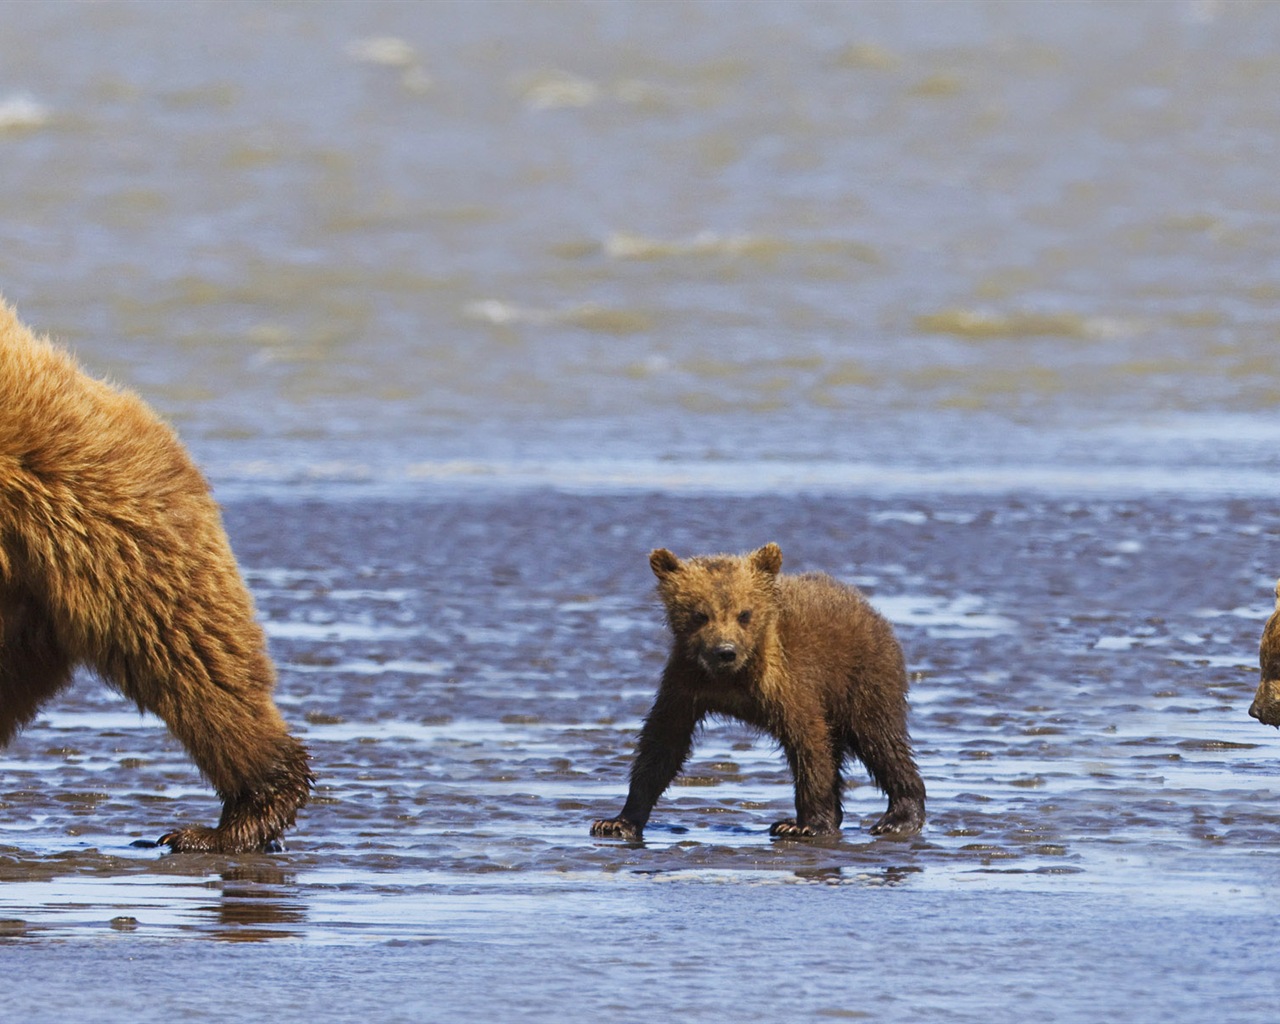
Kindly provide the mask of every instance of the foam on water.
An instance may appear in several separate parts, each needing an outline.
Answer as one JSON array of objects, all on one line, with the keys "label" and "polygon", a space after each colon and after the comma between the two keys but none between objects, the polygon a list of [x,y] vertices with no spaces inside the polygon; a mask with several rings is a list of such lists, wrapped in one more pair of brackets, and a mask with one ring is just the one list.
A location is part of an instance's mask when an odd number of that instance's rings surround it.
[{"label": "foam on water", "polygon": [[583,494],[614,494],[660,491],[681,494],[759,495],[777,493],[906,495],[1031,494],[1106,498],[1165,494],[1224,498],[1261,496],[1273,489],[1274,479],[1254,466],[1161,467],[1132,464],[1114,466],[1029,464],[1001,467],[978,463],[935,467],[880,463],[727,460],[723,461],[641,460],[615,456],[606,460],[570,459],[420,461],[398,465],[377,462],[309,465],[305,460],[220,464],[214,454],[219,495],[229,500],[250,495],[310,495],[349,498],[431,495],[443,492],[478,490],[513,491],[548,488]]}]

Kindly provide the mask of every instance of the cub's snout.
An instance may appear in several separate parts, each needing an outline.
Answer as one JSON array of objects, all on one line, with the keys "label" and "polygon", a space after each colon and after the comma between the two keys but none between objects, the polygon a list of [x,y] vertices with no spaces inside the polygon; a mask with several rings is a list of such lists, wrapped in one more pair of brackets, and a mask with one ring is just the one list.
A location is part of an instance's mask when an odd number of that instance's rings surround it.
[{"label": "cub's snout", "polygon": [[743,662],[743,655],[738,645],[732,642],[723,641],[710,644],[704,648],[699,659],[708,672],[719,672],[736,670]]}]

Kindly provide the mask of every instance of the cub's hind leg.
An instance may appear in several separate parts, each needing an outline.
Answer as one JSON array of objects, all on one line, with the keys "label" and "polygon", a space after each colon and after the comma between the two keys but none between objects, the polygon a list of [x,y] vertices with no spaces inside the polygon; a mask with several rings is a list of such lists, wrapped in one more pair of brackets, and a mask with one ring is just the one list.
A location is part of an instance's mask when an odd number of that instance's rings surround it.
[{"label": "cub's hind leg", "polygon": [[921,832],[925,822],[925,786],[915,762],[905,728],[899,732],[885,736],[870,736],[866,732],[850,737],[848,745],[851,753],[866,767],[876,784],[888,797],[888,809],[869,829],[873,835],[911,836]]}]

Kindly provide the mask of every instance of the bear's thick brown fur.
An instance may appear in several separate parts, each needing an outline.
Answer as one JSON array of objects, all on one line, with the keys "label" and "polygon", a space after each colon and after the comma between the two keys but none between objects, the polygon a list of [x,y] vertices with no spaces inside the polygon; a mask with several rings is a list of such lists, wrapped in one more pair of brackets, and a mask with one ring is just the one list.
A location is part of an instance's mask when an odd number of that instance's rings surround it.
[{"label": "bear's thick brown fur", "polygon": [[1248,713],[1264,724],[1280,727],[1280,581],[1276,581],[1276,607],[1265,625],[1260,643],[1260,681]]},{"label": "bear's thick brown fur", "polygon": [[270,848],[308,798],[312,781],[306,749],[288,733],[273,701],[274,669],[209,488],[175,435],[140,399],[87,376],[70,356],[29,331],[0,300],[0,745],[8,742],[82,665],[165,722],[224,801],[219,826],[179,828],[158,841],[178,851],[240,852]]},{"label": "bear's thick brown fur", "polygon": [[876,834],[913,835],[923,827],[925,788],[912,755],[907,726],[907,679],[902,651],[888,622],[854,589],[822,574],[780,575],[782,555],[777,545],[771,543],[746,556],[718,555],[681,560],[664,548],[649,556],[674,640],[655,701],[644,723],[632,769],[628,799],[618,817],[594,822],[592,835],[639,839],[654,805],[687,760],[696,729],[707,715],[730,716],[772,734],[782,745],[794,778],[796,817],[772,824],[771,835],[793,837],[838,834],[842,818],[842,769],[848,756],[860,759],[889,800],[887,811],[870,830]]}]

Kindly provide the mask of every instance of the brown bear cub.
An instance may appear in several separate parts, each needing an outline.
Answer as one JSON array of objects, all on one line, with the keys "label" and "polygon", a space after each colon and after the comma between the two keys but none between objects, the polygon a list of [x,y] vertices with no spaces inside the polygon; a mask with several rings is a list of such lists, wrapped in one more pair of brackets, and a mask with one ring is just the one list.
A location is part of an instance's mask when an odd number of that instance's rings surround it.
[{"label": "brown bear cub", "polygon": [[656,698],[641,731],[626,802],[618,817],[594,822],[592,835],[639,839],[654,805],[687,760],[696,729],[707,715],[731,716],[771,734],[783,747],[794,779],[796,816],[773,824],[769,833],[786,838],[838,834],[842,820],[842,769],[848,756],[859,759],[888,798],[888,810],[871,828],[872,833],[904,836],[918,833],[924,824],[925,788],[913,758],[907,727],[907,679],[903,655],[891,628],[858,591],[823,574],[781,575],[782,551],[772,542],[747,556],[707,556],[682,561],[665,548],[649,556],[674,640]]},{"label": "brown bear cub", "polygon": [[1264,627],[1260,648],[1260,681],[1248,713],[1264,724],[1280,727],[1280,580],[1276,586],[1276,607]]},{"label": "brown bear cub", "polygon": [[35,717],[39,707],[69,683],[75,666],[88,666],[113,687],[164,721],[224,802],[219,826],[178,828],[158,840],[176,851],[243,852],[271,848],[306,800],[313,781],[304,747],[288,733],[273,701],[274,669],[208,486],[173,432],[136,397],[87,376],[69,355],[32,334],[0,300],[0,745]]}]

